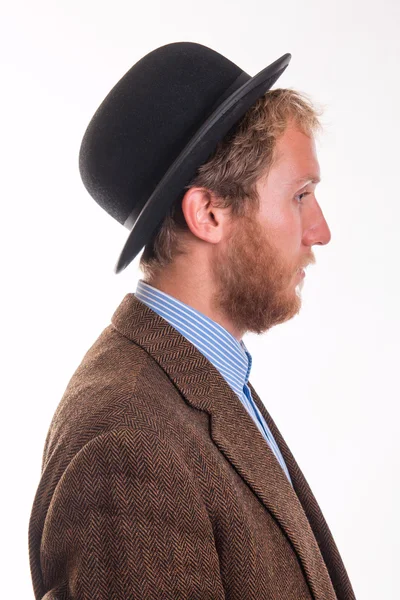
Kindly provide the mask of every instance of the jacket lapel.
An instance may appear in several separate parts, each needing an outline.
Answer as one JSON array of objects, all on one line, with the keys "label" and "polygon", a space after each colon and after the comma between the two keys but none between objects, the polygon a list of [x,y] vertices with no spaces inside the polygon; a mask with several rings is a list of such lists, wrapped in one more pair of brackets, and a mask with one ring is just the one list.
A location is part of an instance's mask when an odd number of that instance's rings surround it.
[{"label": "jacket lapel", "polygon": [[[146,350],[167,374],[190,405],[209,414],[213,441],[280,526],[290,541],[304,570],[305,576],[315,600],[336,600],[335,592],[319,547],[310,525],[309,517],[304,508],[315,508],[309,494],[305,493],[304,480],[298,473],[293,457],[263,406],[253,387],[249,387],[272,431],[288,465],[290,474],[294,479],[295,491],[291,486],[273,453],[239,399],[219,372],[199,350],[164,319],[136,298],[134,294],[127,294],[112,317],[112,324],[119,332]],[[321,522],[317,516],[317,531]],[[295,492],[300,492],[302,503]],[[353,597],[342,595],[343,600]],[[326,548],[328,554],[331,548],[328,544]]]},{"label": "jacket lapel", "polygon": [[334,540],[330,530],[315,498],[304,476],[290,450],[254,388],[249,381],[249,386],[254,400],[267,423],[281,451],[290,474],[295,490],[310,524],[326,564],[337,595],[338,599],[342,600],[355,600],[354,591]]}]

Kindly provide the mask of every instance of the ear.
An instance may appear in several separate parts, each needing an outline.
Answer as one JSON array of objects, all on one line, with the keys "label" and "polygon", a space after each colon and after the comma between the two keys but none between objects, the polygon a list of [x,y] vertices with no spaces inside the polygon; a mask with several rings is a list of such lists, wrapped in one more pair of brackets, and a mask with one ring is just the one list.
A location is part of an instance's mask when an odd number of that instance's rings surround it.
[{"label": "ear", "polygon": [[182,210],[187,224],[192,234],[198,238],[213,244],[218,243],[227,235],[229,223],[229,208],[219,208],[215,206],[215,201],[217,197],[213,192],[206,188],[192,187],[184,194],[182,201]]}]

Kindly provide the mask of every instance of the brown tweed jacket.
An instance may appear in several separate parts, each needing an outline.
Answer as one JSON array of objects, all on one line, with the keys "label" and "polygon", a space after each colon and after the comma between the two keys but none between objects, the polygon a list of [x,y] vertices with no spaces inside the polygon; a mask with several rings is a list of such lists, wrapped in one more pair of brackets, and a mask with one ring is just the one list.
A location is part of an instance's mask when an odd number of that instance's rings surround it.
[{"label": "brown tweed jacket", "polygon": [[34,500],[29,527],[30,564],[36,600],[202,599],[259,600],[351,600],[355,598],[338,550],[315,499],[294,458],[251,384],[251,393],[278,442],[294,484],[293,489],[266,442],[234,392],[210,362],[187,339],[132,294],[127,294],[113,315],[112,320],[86,354],[69,383],[52,420],[45,445],[40,483]]}]

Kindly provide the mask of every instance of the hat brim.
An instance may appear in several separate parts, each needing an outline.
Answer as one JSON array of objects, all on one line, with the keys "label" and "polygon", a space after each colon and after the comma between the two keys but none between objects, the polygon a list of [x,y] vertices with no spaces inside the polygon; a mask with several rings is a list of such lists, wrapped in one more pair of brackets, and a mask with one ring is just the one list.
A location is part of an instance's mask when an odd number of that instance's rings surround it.
[{"label": "hat brim", "polygon": [[133,225],[113,271],[117,274],[127,267],[140,251],[149,241],[172,205],[195,174],[199,166],[207,161],[221,139],[246,112],[276,81],[287,67],[291,59],[291,54],[287,53],[272,63],[242,85],[220,103],[195,134],[167,171],[145,204],[133,223],[124,223],[129,227]]}]

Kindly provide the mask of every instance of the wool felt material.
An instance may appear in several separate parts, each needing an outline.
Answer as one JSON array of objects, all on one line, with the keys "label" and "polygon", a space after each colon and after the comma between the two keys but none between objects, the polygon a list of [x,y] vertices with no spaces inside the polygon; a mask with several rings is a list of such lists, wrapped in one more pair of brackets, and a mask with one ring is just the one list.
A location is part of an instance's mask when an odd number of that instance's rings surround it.
[{"label": "wool felt material", "polygon": [[71,379],[53,417],[44,448],[42,474],[32,509],[29,527],[30,564],[36,600],[100,600],[138,598],[145,600],[207,600],[355,600],[351,584],[328,526],[301,471],[269,413],[249,381],[251,393],[280,447],[292,479],[292,488],[272,452],[233,390],[206,357],[174,328],[132,294],[127,294],[113,315],[111,321],[86,354]]},{"label": "wool felt material", "polygon": [[84,134],[79,153],[79,170],[85,187],[98,204],[119,222],[131,230],[115,268],[117,274],[126,267],[156,233],[169,208],[180,197],[201,164],[205,163],[220,141],[240,119],[252,104],[268,90],[288,66],[291,55],[285,54],[253,77],[219,53],[200,44],[188,42],[176,42],[153,50],[129,69],[108,94],[94,114]]}]

